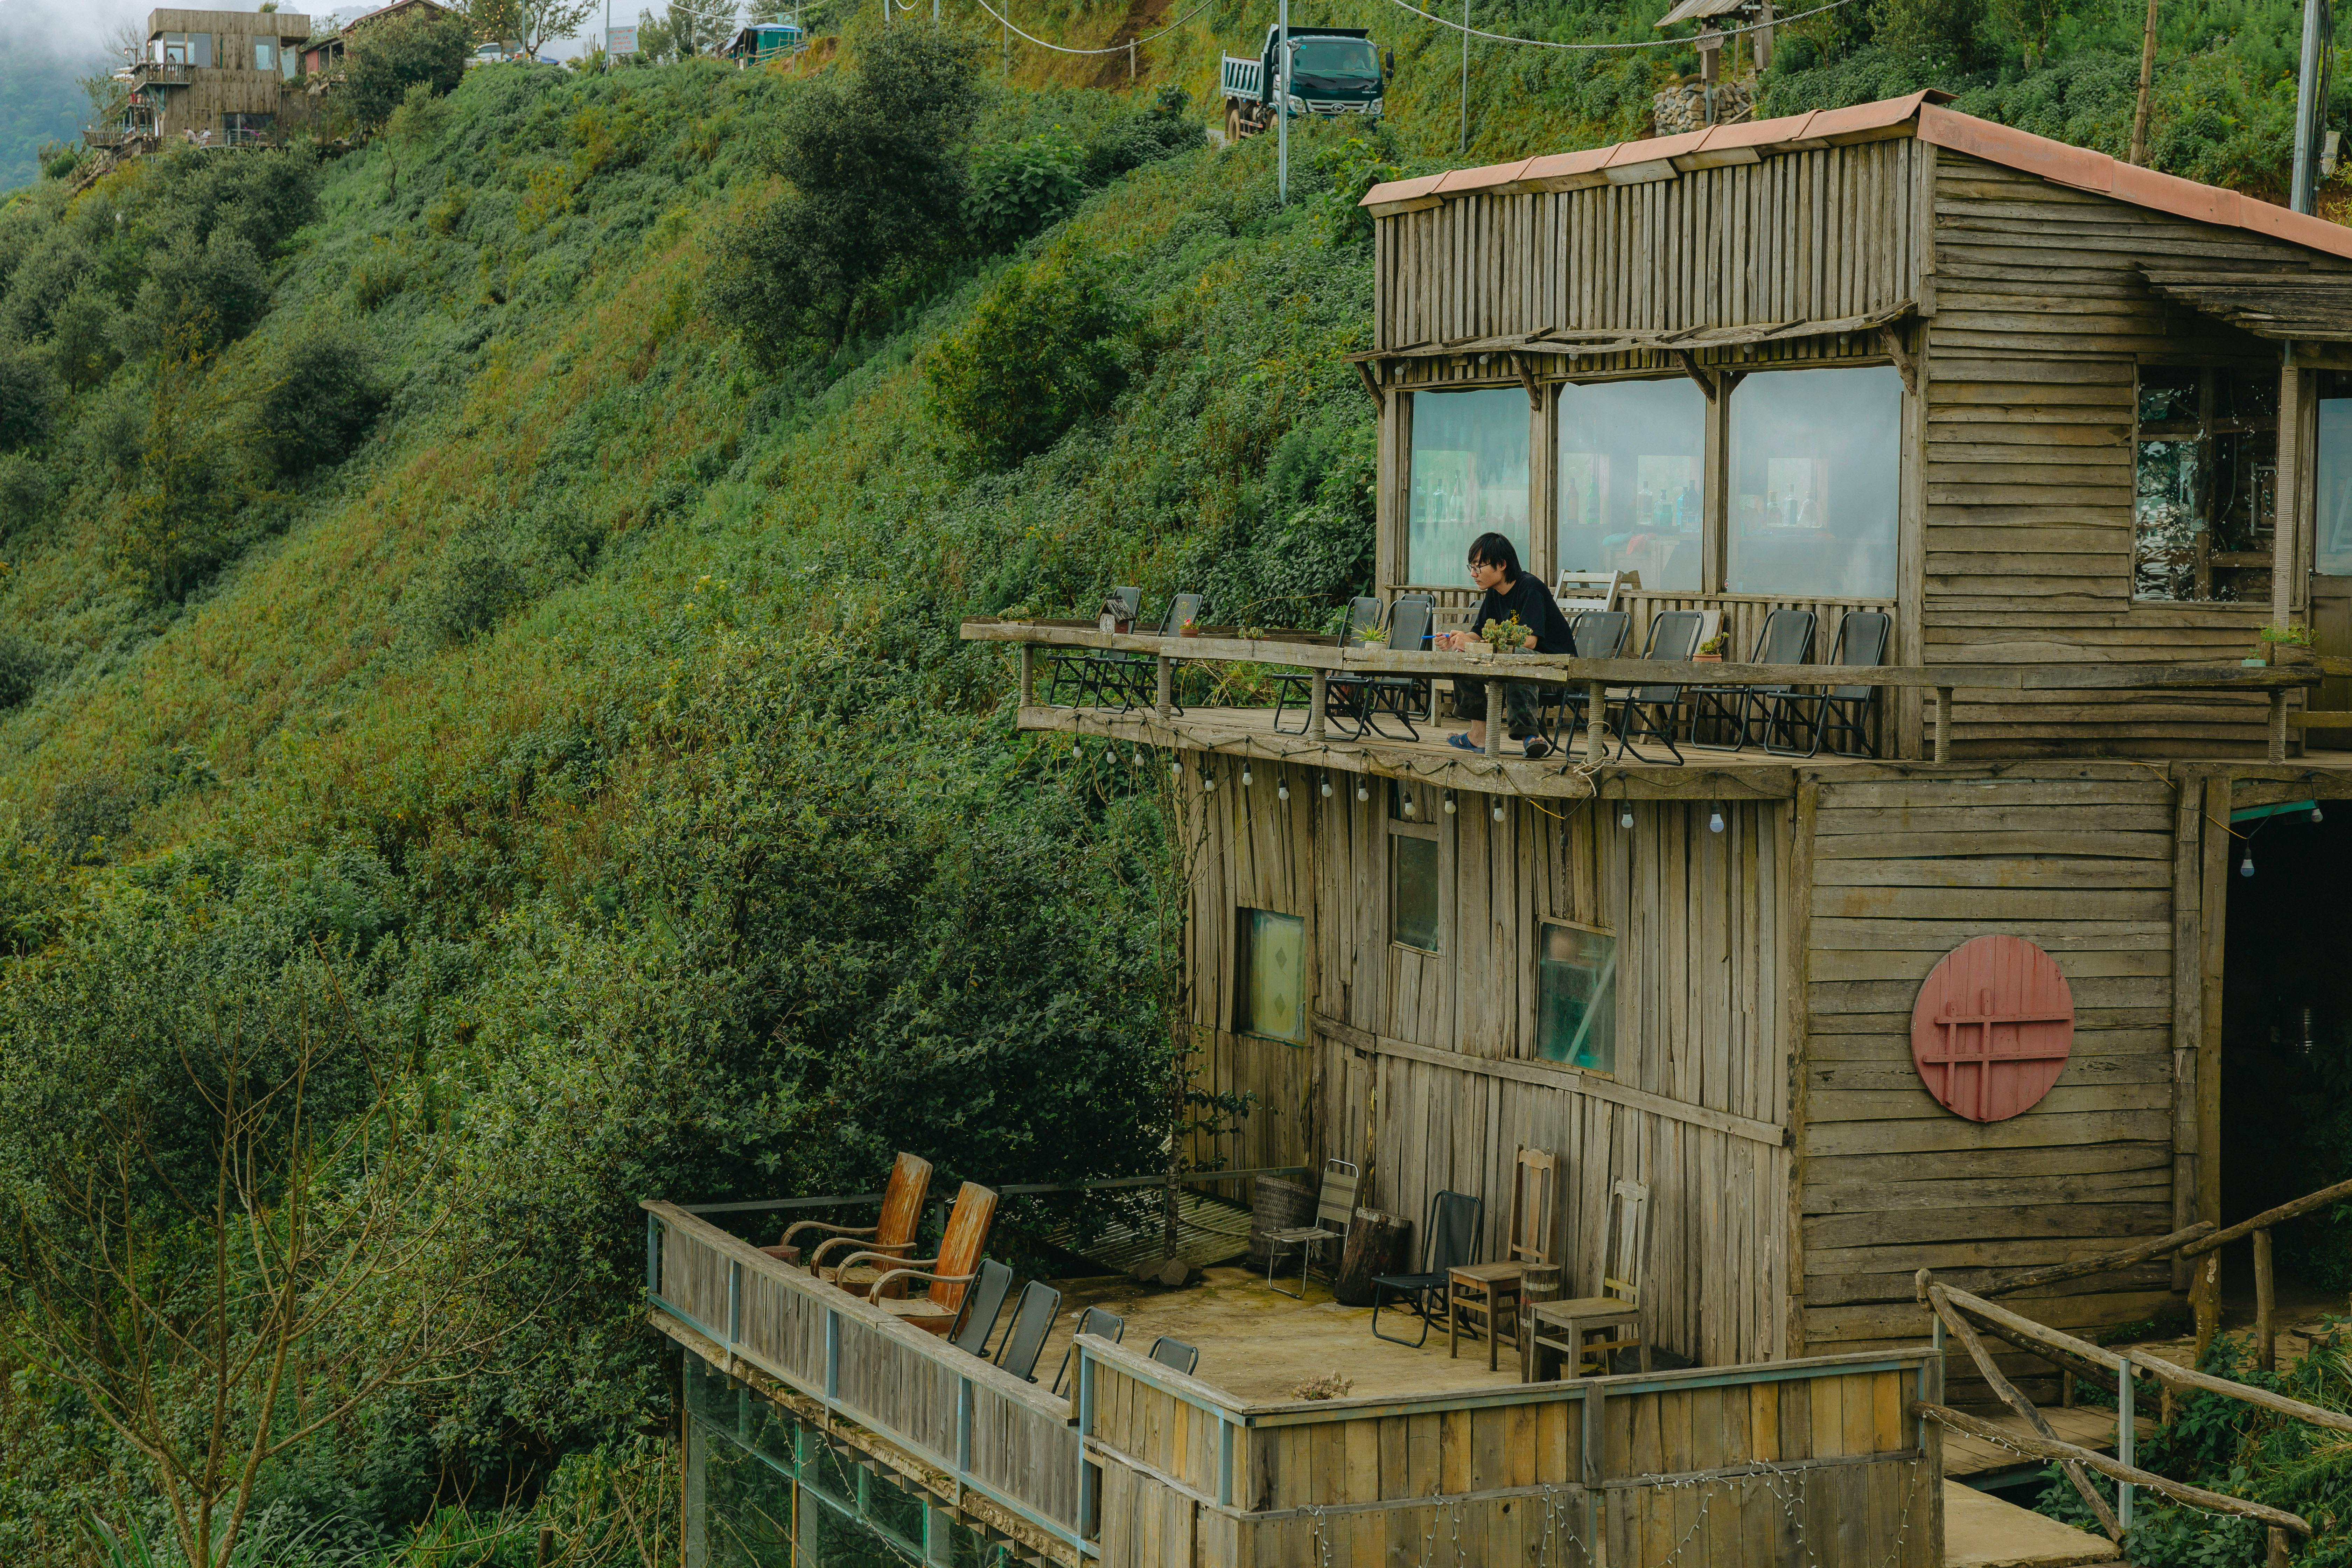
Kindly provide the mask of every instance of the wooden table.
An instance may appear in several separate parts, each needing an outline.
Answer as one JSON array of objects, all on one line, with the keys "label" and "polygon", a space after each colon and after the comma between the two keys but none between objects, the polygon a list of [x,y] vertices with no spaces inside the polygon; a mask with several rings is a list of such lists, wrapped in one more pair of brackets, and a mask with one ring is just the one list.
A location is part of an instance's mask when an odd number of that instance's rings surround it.
[{"label": "wooden table", "polygon": [[1522,1279],[1528,1266],[1523,1260],[1453,1268],[1448,1272],[1447,1293],[1449,1356],[1458,1355],[1458,1338],[1464,1309],[1484,1312],[1490,1371],[1498,1369],[1498,1313],[1502,1303],[1507,1300],[1516,1314],[1519,1303]]},{"label": "wooden table", "polygon": [[[1530,1330],[1523,1338],[1522,1382],[1542,1381],[1542,1359],[1545,1349],[1559,1350],[1572,1356],[1568,1376],[1581,1376],[1584,1355],[1582,1334],[1588,1329],[1631,1327],[1640,1344],[1642,1372],[1651,1370],[1647,1338],[1641,1335],[1641,1310],[1636,1303],[1604,1298],[1589,1298],[1577,1300],[1529,1302],[1525,1305],[1530,1319]],[[1607,1355],[1602,1356],[1602,1373],[1609,1372]]]}]

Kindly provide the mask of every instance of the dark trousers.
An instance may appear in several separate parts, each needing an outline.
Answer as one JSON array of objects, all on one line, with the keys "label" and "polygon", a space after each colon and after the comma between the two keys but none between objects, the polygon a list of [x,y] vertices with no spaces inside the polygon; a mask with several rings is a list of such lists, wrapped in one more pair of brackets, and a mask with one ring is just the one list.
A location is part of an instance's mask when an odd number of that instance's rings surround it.
[{"label": "dark trousers", "polygon": [[[1533,683],[1506,680],[1501,683],[1507,731],[1513,738],[1524,738],[1538,733],[1538,689]],[[1484,721],[1489,718],[1486,682],[1455,678],[1455,705],[1458,716],[1469,721]]]}]

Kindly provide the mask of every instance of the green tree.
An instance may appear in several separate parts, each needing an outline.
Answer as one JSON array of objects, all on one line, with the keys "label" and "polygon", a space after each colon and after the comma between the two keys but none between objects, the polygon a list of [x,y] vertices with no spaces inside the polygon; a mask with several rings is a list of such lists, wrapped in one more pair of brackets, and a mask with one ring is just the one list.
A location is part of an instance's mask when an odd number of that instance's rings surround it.
[{"label": "green tree", "polygon": [[393,17],[353,32],[350,37],[346,76],[337,96],[361,128],[372,131],[381,128],[405,101],[413,87],[423,85],[434,95],[453,90],[463,77],[474,43],[467,19],[457,15],[416,12]]},{"label": "green tree", "polygon": [[966,327],[941,341],[923,367],[931,409],[982,468],[1009,468],[1053,444],[1074,425],[1106,412],[1126,379],[1119,351],[1128,327],[1101,259],[1077,239],[1066,237],[1034,259],[1009,266],[982,298]]}]

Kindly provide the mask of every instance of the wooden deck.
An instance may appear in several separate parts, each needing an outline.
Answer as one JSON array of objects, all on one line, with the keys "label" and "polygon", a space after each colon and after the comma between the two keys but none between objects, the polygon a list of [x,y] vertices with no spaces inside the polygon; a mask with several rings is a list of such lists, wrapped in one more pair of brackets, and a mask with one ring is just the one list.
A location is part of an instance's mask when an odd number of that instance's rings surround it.
[{"label": "wooden deck", "polygon": [[[2022,1458],[2013,1451],[1969,1436],[1948,1432],[1944,1436],[1944,1472],[1948,1479],[1978,1486],[2000,1484],[2021,1476],[2040,1473],[2047,1462]],[[2110,1455],[2116,1449],[2116,1418],[2113,1410],[2076,1407],[2049,1406],[2041,1411],[2060,1440]],[[2029,1424],[2020,1415],[1986,1415],[1982,1418],[2022,1436],[2031,1434]],[[2136,1418],[2136,1431],[2142,1439],[2155,1432],[2156,1422],[2144,1415]]]},{"label": "wooden deck", "polygon": [[[2121,1552],[2113,1542],[1948,1479],[1943,1484],[1945,1549],[1944,1568],[2068,1568],[2119,1561]],[[1947,1458],[1949,1462],[1951,1436],[1947,1436]]]}]

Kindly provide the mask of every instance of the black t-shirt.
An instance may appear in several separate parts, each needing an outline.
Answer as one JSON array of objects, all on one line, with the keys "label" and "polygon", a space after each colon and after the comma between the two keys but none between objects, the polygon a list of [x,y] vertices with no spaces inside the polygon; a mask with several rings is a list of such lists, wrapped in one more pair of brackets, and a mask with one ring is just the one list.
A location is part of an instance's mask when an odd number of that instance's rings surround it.
[{"label": "black t-shirt", "polygon": [[1537,652],[1551,654],[1572,654],[1574,650],[1570,626],[1546,587],[1531,574],[1521,573],[1507,590],[1487,590],[1473,619],[1474,627],[1481,629],[1490,622],[1506,622],[1515,617],[1537,636]]}]

